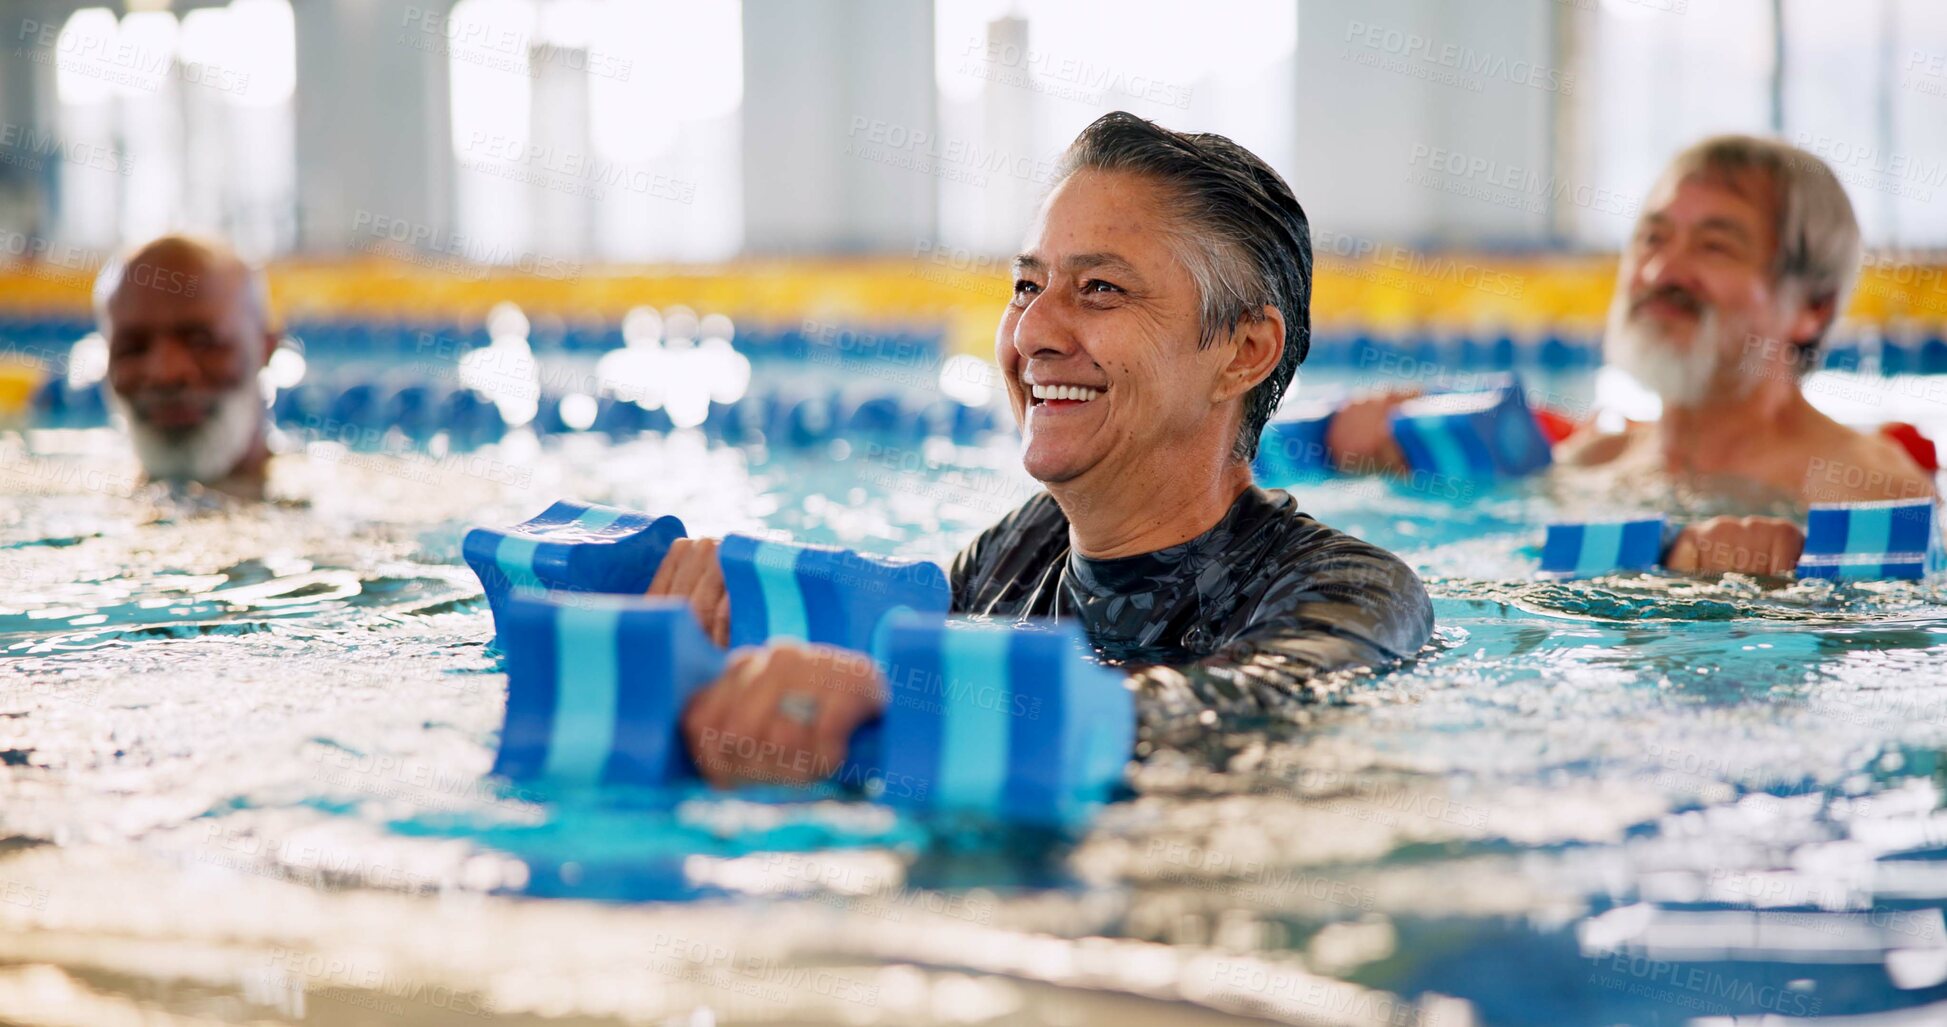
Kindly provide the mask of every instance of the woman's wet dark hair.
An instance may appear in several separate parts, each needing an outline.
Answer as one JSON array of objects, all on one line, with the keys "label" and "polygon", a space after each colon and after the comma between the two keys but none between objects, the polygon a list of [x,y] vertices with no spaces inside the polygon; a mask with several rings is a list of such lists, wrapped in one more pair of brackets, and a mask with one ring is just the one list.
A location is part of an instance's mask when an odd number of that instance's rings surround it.
[{"label": "woman's wet dark hair", "polygon": [[1149,176],[1171,187],[1178,226],[1173,248],[1197,281],[1201,303],[1201,346],[1209,347],[1245,321],[1262,319],[1264,306],[1275,306],[1285,318],[1285,351],[1276,369],[1246,396],[1243,419],[1232,455],[1245,461],[1255,457],[1261,430],[1279,404],[1308,351],[1310,336],[1309,308],[1313,260],[1308,219],[1288,185],[1266,162],[1231,140],[1215,133],[1177,133],[1131,113],[1119,111],[1104,115],[1084,129],[1064,153],[1054,179],[1056,184],[1080,170],[1118,171]]}]

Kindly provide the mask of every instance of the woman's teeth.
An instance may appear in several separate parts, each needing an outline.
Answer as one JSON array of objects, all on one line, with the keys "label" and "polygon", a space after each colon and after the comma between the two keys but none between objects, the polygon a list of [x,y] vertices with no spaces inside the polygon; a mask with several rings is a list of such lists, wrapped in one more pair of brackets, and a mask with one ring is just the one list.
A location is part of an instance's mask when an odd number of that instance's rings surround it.
[{"label": "woman's teeth", "polygon": [[1090,401],[1101,395],[1101,390],[1078,386],[1060,385],[1032,385],[1031,389],[1033,398],[1039,400],[1067,400],[1085,402]]}]

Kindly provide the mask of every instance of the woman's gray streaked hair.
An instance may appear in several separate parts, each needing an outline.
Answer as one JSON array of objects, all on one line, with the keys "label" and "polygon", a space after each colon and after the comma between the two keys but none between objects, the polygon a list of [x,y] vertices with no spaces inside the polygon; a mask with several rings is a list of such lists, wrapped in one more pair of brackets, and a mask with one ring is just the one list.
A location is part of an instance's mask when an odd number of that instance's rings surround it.
[{"label": "woman's gray streaked hair", "polygon": [[1755,172],[1767,181],[1771,195],[1761,198],[1773,211],[1776,240],[1772,271],[1777,280],[1797,287],[1799,298],[1813,304],[1831,302],[1833,314],[1819,334],[1805,346],[1806,365],[1844,310],[1858,279],[1862,260],[1861,234],[1854,210],[1844,187],[1830,167],[1816,155],[1779,140],[1743,135],[1723,135],[1704,139],[1678,154],[1664,174],[1667,182],[1699,176],[1738,190],[1744,177]]},{"label": "woman's gray streaked hair", "polygon": [[1079,170],[1120,171],[1152,177],[1171,187],[1176,223],[1171,239],[1172,251],[1194,277],[1201,301],[1201,348],[1212,345],[1243,322],[1261,320],[1265,306],[1276,306],[1285,321],[1285,351],[1276,369],[1248,393],[1233,458],[1248,461],[1255,456],[1262,429],[1278,406],[1308,350],[1310,337],[1309,307],[1313,259],[1307,217],[1286,182],[1264,161],[1223,135],[1178,133],[1119,110],[1090,123],[1064,153],[1053,177],[1054,187]]}]

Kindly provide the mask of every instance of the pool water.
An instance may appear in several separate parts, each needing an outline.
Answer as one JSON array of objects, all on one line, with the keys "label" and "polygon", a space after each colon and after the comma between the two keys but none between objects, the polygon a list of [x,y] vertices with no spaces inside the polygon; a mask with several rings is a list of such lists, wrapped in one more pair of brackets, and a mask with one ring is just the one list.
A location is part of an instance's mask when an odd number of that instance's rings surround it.
[{"label": "pool water", "polygon": [[488,778],[503,697],[486,606],[458,551],[469,525],[516,523],[562,495],[681,515],[695,534],[766,530],[888,554],[942,559],[1032,492],[1005,437],[979,447],[851,442],[792,452],[723,449],[690,432],[628,440],[518,435],[475,453],[363,452],[290,442],[276,469],[277,503],[252,505],[144,486],[109,430],[0,434],[0,1020],[25,1023],[224,1022],[327,1024],[525,1022],[932,1024],[1717,1024],[1732,1016],[1832,1017],[1845,1024],[1947,1023],[1947,598],[1934,586],[1620,578],[1562,584],[1531,580],[1542,525],[1562,502],[1537,482],[1455,499],[1375,480],[1293,483],[1308,513],[1400,553],[1426,575],[1440,628],[1421,658],[1302,718],[1218,739],[1207,753],[1160,752],[1131,774],[1134,793],[1075,836],[900,814],[829,791],[544,793]]}]

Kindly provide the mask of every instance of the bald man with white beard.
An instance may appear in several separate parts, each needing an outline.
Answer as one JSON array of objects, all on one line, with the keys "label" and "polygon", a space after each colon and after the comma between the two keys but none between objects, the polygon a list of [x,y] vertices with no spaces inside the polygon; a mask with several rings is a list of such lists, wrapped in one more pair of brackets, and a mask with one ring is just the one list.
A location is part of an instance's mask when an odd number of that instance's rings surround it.
[{"label": "bald man with white beard", "polygon": [[[1741,135],[1705,139],[1678,156],[1659,180],[1623,253],[1604,343],[1605,358],[1662,398],[1662,417],[1609,432],[1587,425],[1555,447],[1564,483],[1665,483],[1697,494],[1772,499],[1794,505],[1933,497],[1933,480],[1896,441],[1843,426],[1811,405],[1802,384],[1856,281],[1861,261],[1860,233],[1850,202],[1833,172],[1816,156],[1780,142]],[[1805,540],[1795,521],[1769,516],[1716,517],[1687,526],[1664,558],[1671,570],[1705,573],[1730,571],[1782,575],[1793,570]],[[1326,443],[1339,467],[1387,469],[1404,466],[1385,419],[1410,391],[1358,399],[1335,419]]]},{"label": "bald man with white beard", "polygon": [[222,244],[167,235],[142,246],[104,270],[96,286],[97,320],[110,350],[107,378],[110,407],[127,430],[145,474],[152,480],[197,483],[245,498],[262,498],[268,461],[266,400],[258,375],[278,344],[262,276]]}]

